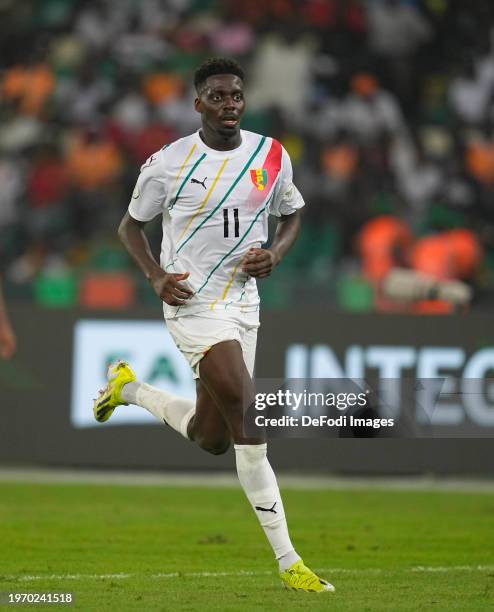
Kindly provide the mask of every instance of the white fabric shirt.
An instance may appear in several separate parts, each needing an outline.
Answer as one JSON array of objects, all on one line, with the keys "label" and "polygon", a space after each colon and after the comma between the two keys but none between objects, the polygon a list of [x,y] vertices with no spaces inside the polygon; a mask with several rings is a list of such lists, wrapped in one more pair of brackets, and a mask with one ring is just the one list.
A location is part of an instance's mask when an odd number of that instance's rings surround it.
[{"label": "white fabric shirt", "polygon": [[268,216],[289,215],[304,206],[304,201],[292,181],[292,166],[288,154],[277,140],[241,129],[241,145],[232,151],[219,151],[208,147],[201,139],[198,132],[174,142],[151,156],[142,167],[129,207],[129,213],[136,220],[146,222],[161,214],[163,218],[163,236],[160,266],[169,273],[190,272],[187,282],[195,295],[182,306],[164,305],[165,319],[209,310],[236,309],[246,313],[259,309],[259,298],[255,279],[241,271],[241,261],[250,247],[260,247],[268,239]]},{"label": "white fabric shirt", "polygon": [[432,30],[428,22],[417,8],[402,3],[392,7],[381,2],[368,3],[367,7],[370,45],[375,52],[396,57],[403,57],[413,53],[419,45],[431,38]]},{"label": "white fabric shirt", "polygon": [[356,134],[365,142],[373,141],[383,133],[395,134],[404,128],[404,123],[400,108],[396,100],[392,94],[386,91],[380,90],[370,99],[364,99],[355,94],[349,94],[342,105],[339,114],[340,126],[345,128]]},{"label": "white fabric shirt", "polygon": [[484,120],[487,116],[490,99],[492,95],[492,88],[490,83],[486,80],[475,78],[460,77],[453,80],[449,89],[449,101],[457,115],[465,121],[473,123],[478,123]]}]

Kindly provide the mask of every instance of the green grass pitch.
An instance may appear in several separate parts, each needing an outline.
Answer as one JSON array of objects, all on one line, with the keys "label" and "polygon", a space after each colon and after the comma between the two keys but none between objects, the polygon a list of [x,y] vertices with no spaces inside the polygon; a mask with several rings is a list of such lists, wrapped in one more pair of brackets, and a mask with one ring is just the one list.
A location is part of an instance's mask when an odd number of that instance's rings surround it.
[{"label": "green grass pitch", "polygon": [[[76,601],[69,609],[108,611],[130,610],[199,611],[281,611],[296,610],[373,611],[432,610],[469,612],[494,609],[494,496],[490,494],[371,490],[283,490],[293,540],[308,565],[321,571],[336,587],[336,594],[302,594],[285,591],[279,581],[268,544],[240,489],[56,484],[45,485],[2,483],[0,487],[0,592],[74,592]],[[23,607],[55,610],[58,605]]]}]

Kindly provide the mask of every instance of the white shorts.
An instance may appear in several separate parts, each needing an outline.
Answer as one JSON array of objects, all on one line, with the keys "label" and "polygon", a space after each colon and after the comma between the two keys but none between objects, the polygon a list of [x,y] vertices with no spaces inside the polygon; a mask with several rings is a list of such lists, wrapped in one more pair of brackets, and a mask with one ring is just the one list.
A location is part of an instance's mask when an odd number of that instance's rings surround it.
[{"label": "white shorts", "polygon": [[201,360],[212,346],[220,342],[230,340],[237,340],[241,346],[245,363],[251,377],[253,376],[257,338],[257,331],[259,327],[259,311],[246,313],[231,311],[204,311],[199,313],[182,316],[166,320],[167,327],[175,343],[189,363],[194,373],[194,378],[199,378],[199,365]]}]

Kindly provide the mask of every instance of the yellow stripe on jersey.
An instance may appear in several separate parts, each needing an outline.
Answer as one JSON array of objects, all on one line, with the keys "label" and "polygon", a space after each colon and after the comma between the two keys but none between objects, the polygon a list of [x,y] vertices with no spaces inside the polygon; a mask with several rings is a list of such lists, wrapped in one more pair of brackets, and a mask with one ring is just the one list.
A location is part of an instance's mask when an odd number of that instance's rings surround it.
[{"label": "yellow stripe on jersey", "polygon": [[214,309],[218,301],[218,299],[215,300],[211,303],[210,308],[211,310],[215,310]]},{"label": "yellow stripe on jersey", "polygon": [[232,285],[237,273],[238,267],[239,269],[240,261],[234,268],[230,279],[226,286],[223,294],[221,300],[225,300],[228,293]]},{"label": "yellow stripe on jersey", "polygon": [[175,178],[175,179],[171,192],[173,192],[178,181],[187,163],[194,152],[197,146],[195,143],[194,143],[180,168],[179,172]]},{"label": "yellow stripe on jersey", "polygon": [[226,165],[230,158],[226,158],[223,162],[218,173],[213,182],[205,198],[202,202],[199,207],[191,217],[180,235],[177,241],[178,243],[181,240],[193,221],[202,210],[205,206],[214,190],[223,172]]}]

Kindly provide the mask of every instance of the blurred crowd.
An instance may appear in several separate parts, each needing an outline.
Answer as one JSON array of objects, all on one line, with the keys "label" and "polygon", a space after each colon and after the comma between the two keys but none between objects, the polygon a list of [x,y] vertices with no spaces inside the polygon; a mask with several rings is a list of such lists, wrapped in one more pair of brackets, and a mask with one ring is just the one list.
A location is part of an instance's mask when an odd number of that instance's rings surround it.
[{"label": "blurred crowd", "polygon": [[[381,274],[371,273],[362,243],[376,219],[397,219],[412,242],[458,229],[467,230],[476,254],[463,278],[476,286],[479,304],[488,303],[494,281],[494,48],[493,41],[494,5],[491,1],[431,0],[125,0],[1,0],[0,5],[0,269],[13,293],[32,295],[29,289],[40,277],[70,275],[76,282],[99,267],[132,276],[135,270],[116,244],[115,229],[125,210],[141,163],[164,144],[199,128],[199,117],[193,108],[192,73],[204,58],[220,54],[237,58],[246,68],[248,109],[243,127],[279,138],[291,155],[297,183],[307,202],[303,235],[273,286],[272,301],[336,301],[343,306],[365,301],[362,279],[372,285]],[[440,275],[454,277],[446,255]],[[374,253],[380,239],[378,234],[369,240]],[[399,265],[414,265],[412,252]],[[159,227],[151,237],[157,243]]]}]

